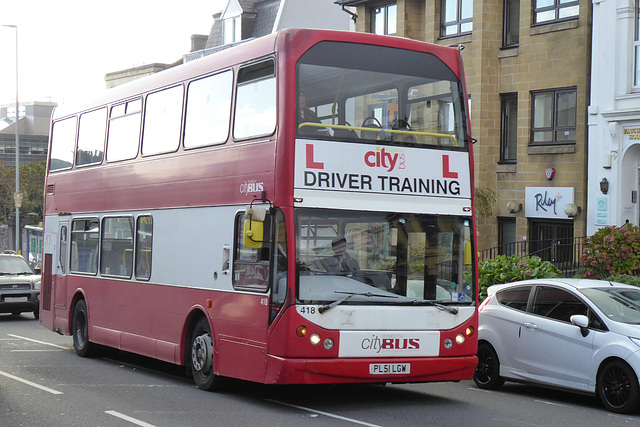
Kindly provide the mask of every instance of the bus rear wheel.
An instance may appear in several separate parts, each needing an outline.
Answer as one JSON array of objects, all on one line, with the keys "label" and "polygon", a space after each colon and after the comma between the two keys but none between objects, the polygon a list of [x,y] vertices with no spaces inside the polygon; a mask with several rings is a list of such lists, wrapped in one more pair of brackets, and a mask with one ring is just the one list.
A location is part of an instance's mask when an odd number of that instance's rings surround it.
[{"label": "bus rear wheel", "polygon": [[213,342],[211,330],[209,323],[205,318],[200,318],[193,329],[191,336],[190,355],[191,372],[197,387],[203,390],[212,391],[218,389],[222,379],[214,373],[213,356]]},{"label": "bus rear wheel", "polygon": [[72,332],[74,349],[80,357],[91,357],[95,352],[95,346],[89,341],[88,328],[88,317],[86,304],[84,300],[79,300],[74,309],[72,320]]}]

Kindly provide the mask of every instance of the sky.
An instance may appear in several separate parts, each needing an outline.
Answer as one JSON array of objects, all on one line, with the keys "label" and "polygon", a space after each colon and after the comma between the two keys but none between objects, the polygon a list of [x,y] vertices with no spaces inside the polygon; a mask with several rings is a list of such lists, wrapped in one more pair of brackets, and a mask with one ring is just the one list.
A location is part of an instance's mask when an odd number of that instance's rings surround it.
[{"label": "sky", "polygon": [[[21,0],[17,1],[2,1],[0,8],[0,25],[16,25],[18,36],[18,102],[43,101],[61,103],[106,91],[104,78],[107,73],[153,63],[173,63],[189,52],[192,34],[209,34],[213,20],[212,16],[227,4],[227,0],[182,0],[178,2],[162,2],[155,0],[111,0],[103,2],[87,0]],[[15,103],[16,29],[9,27],[0,27],[0,105]]]}]

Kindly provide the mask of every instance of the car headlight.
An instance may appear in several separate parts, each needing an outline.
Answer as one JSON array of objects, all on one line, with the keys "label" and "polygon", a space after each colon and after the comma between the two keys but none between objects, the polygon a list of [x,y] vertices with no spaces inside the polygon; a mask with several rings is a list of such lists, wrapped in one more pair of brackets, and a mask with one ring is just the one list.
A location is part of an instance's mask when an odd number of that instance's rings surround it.
[{"label": "car headlight", "polygon": [[630,340],[639,347],[640,347],[640,338],[629,337]]},{"label": "car headlight", "polygon": [[40,281],[36,281],[33,286],[35,290],[40,290],[41,286],[41,281],[39,280]]}]

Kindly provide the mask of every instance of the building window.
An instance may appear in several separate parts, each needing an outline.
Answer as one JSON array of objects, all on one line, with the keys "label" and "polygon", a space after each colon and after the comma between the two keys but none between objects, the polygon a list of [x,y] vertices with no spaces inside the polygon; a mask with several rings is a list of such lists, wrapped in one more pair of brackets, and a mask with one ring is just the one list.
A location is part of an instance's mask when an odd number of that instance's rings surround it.
[{"label": "building window", "polygon": [[535,92],[532,93],[532,109],[531,144],[540,144],[575,143],[576,137],[576,88],[571,89],[559,89]]},{"label": "building window", "polygon": [[538,24],[577,18],[578,17],[579,11],[579,0],[572,1],[562,0],[534,0],[534,23]]},{"label": "building window", "polygon": [[516,163],[517,159],[517,120],[518,112],[517,108],[518,98],[517,93],[505,94],[501,95],[501,152],[500,163]]},{"label": "building window", "polygon": [[520,0],[504,0],[503,27],[503,47],[511,47],[519,45]]},{"label": "building window", "polygon": [[230,18],[224,20],[224,44],[229,44],[238,42],[242,40],[241,33],[241,16]]},{"label": "building window", "polygon": [[473,6],[473,0],[442,0],[441,25],[441,37],[460,35],[458,34],[470,33],[472,30]]},{"label": "building window", "polygon": [[395,3],[372,8],[371,31],[372,33],[380,35],[396,35],[397,9],[397,5]]},{"label": "building window", "polygon": [[634,46],[634,81],[633,86],[637,88],[640,87],[640,0],[635,0],[635,23]]},{"label": "building window", "polygon": [[502,218],[498,217],[498,254],[510,256],[516,254],[516,218]]}]

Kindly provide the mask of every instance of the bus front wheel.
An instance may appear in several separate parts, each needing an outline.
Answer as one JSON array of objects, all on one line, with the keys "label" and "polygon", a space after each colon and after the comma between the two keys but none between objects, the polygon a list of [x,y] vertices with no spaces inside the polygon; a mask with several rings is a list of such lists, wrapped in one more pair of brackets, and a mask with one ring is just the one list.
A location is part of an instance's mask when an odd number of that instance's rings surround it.
[{"label": "bus front wheel", "polygon": [[72,320],[72,327],[73,343],[76,353],[81,357],[90,357],[95,353],[94,345],[89,341],[88,330],[88,317],[86,304],[84,300],[79,300],[74,309]]},{"label": "bus front wheel", "polygon": [[190,356],[191,372],[197,387],[203,390],[211,391],[216,389],[220,386],[221,378],[214,373],[213,358],[213,342],[211,330],[209,323],[205,318],[200,318],[196,324],[192,332],[190,351]]}]

